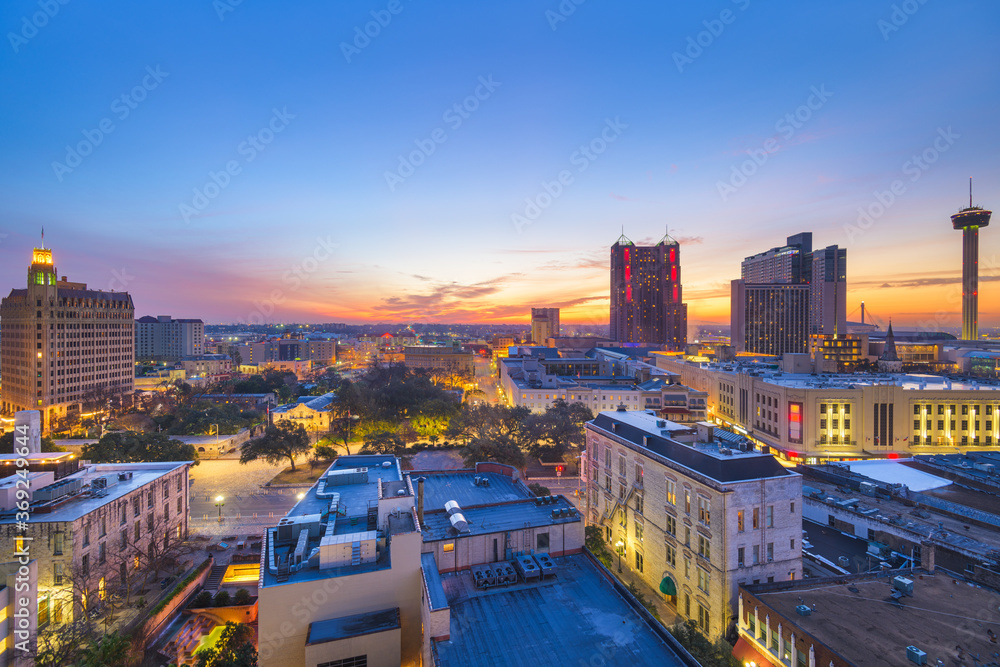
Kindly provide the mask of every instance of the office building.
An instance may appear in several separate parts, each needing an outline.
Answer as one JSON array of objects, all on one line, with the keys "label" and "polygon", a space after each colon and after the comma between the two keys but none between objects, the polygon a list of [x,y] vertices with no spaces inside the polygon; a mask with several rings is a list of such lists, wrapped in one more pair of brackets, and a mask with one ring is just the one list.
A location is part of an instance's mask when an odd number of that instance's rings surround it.
[{"label": "office building", "polygon": [[847,333],[846,306],[846,250],[834,245],[814,251],[812,247],[812,233],[804,232],[787,238],[785,245],[745,258],[741,266],[741,277],[731,283],[731,338],[737,351],[772,355],[807,353],[809,337],[815,335],[834,336]]},{"label": "office building", "polygon": [[469,380],[473,378],[475,370],[474,363],[474,354],[470,351],[463,349],[457,342],[452,345],[430,345],[408,346],[403,349],[403,363],[410,369],[421,369],[442,374],[457,379],[463,378]]},{"label": "office building", "polygon": [[[37,560],[37,605],[39,626],[72,622],[75,615],[93,606],[107,595],[121,591],[123,576],[140,577],[148,565],[168,568],[171,544],[177,545],[188,536],[188,470],[192,462],[103,464],[80,467],[73,454],[64,452],[30,455],[28,492],[30,507],[26,532],[14,532],[21,476],[13,474],[0,480],[0,550],[13,554],[16,540],[27,538],[32,557]],[[0,455],[0,470],[15,471],[17,455]]]},{"label": "office building", "polygon": [[771,446],[781,457],[813,464],[816,460],[946,453],[995,447],[1000,441],[1000,383],[978,380],[961,381],[933,375],[893,373],[845,374],[813,374],[809,363],[801,373],[788,371],[798,360],[798,354],[785,358],[785,365],[743,362],[705,363],[657,355],[657,366],[678,376],[685,385],[707,393],[709,414],[719,423],[742,429],[759,444]]},{"label": "office building", "polygon": [[169,316],[144,316],[135,321],[135,351],[136,359],[142,361],[175,361],[185,357],[194,357],[206,354],[204,330],[204,323],[199,319],[173,319]]},{"label": "office building", "polygon": [[244,365],[263,365],[278,362],[312,362],[316,365],[329,366],[336,363],[337,341],[332,339],[315,339],[290,334],[279,338],[272,338],[235,347],[240,356],[240,363]]},{"label": "office building", "polygon": [[545,345],[547,340],[551,338],[560,336],[560,309],[556,308],[531,308],[531,338],[533,343],[537,345]]},{"label": "office building", "polygon": [[85,402],[97,396],[104,397],[132,392],[134,387],[134,307],[129,293],[92,290],[85,284],[58,278],[51,249],[34,249],[26,289],[14,289],[0,302],[0,374],[3,380],[0,398],[3,414],[32,409],[41,412],[43,428],[48,431],[58,419],[79,417]]},{"label": "office building", "polygon": [[973,205],[972,194],[972,183],[970,177],[970,192],[969,207],[962,209],[951,217],[953,229],[961,229],[963,233],[963,243],[962,340],[978,340],[978,284],[979,228],[988,226],[991,218],[991,211]]},{"label": "office building", "polygon": [[611,248],[610,336],[621,344],[662,345],[675,350],[683,350],[687,340],[687,308],[683,300],[680,267],[680,245],[667,234],[655,246],[637,246],[623,234]]},{"label": "office building", "polygon": [[581,472],[585,486],[587,525],[599,526],[612,551],[616,551],[632,573],[663,594],[682,620],[695,622],[704,634],[714,640],[727,634],[738,616],[738,587],[743,584],[787,581],[802,578],[801,534],[802,477],[781,465],[773,456],[757,451],[747,439],[704,422],[689,426],[663,420],[648,412],[621,410],[601,413],[586,425],[586,453]]}]

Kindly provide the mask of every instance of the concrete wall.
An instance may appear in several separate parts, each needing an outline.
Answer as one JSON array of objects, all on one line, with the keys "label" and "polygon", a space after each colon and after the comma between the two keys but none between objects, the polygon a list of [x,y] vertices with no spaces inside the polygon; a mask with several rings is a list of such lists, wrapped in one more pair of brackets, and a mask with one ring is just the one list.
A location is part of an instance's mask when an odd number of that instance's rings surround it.
[{"label": "concrete wall", "polygon": [[387,631],[305,646],[304,662],[298,664],[311,667],[331,661],[366,655],[368,667],[397,667],[401,664],[401,629]]},{"label": "concrete wall", "polygon": [[[440,572],[444,573],[467,569],[474,565],[507,560],[506,547],[509,538],[509,545],[512,551],[533,551],[544,552],[556,556],[580,552],[584,543],[584,524],[582,520],[573,522],[518,530],[457,537],[453,539],[424,543],[422,551],[434,553]],[[536,536],[548,533],[549,539],[549,547],[539,549]],[[496,557],[494,557],[494,541],[496,541]],[[453,548],[447,551],[449,545]]]},{"label": "concrete wall", "polygon": [[401,655],[404,664],[418,663],[421,653],[421,569],[420,564],[421,534],[414,532],[394,535],[391,540],[391,569],[332,577],[319,576],[312,579],[296,581],[297,576],[283,584],[273,584],[259,588],[259,664],[263,667],[301,667],[306,659],[306,641],[310,623],[323,620],[399,607],[401,619]]}]

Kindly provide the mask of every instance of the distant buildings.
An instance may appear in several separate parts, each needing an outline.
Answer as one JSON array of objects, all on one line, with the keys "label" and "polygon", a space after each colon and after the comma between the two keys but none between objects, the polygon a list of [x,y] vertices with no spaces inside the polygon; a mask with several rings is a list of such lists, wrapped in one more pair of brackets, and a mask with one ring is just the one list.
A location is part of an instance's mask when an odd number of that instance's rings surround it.
[{"label": "distant buildings", "polygon": [[537,345],[544,345],[549,338],[560,336],[560,312],[559,308],[531,308],[531,335],[532,341]]},{"label": "distant buildings", "polygon": [[586,425],[586,457],[580,471],[586,485],[586,514],[588,525],[600,526],[605,540],[632,572],[662,594],[682,619],[693,621],[712,640],[726,635],[738,616],[738,587],[742,584],[787,581],[802,578],[801,536],[802,478],[779,464],[773,456],[755,451],[748,440],[705,423],[685,427],[644,412],[621,410],[602,413]]},{"label": "distant buildings", "polygon": [[440,373],[457,379],[462,378],[472,379],[475,371],[473,353],[464,349],[457,343],[450,345],[428,345],[408,346],[403,349],[403,362],[410,369],[421,369]]},{"label": "distant buildings", "polygon": [[683,383],[708,394],[709,412],[716,421],[743,429],[758,442],[772,447],[784,458],[812,463],[818,460],[908,454],[954,453],[959,450],[1000,445],[1000,385],[969,381],[955,381],[940,376],[895,374],[812,374],[808,362],[803,372],[793,372],[797,356],[785,356],[784,365],[740,362],[704,363],[657,355],[657,366],[679,376]]},{"label": "distant buildings", "polygon": [[41,411],[43,428],[47,430],[60,418],[75,418],[84,412],[83,405],[91,398],[132,392],[134,385],[134,307],[129,293],[92,290],[85,284],[58,279],[51,249],[34,249],[26,289],[13,289],[0,305],[0,374],[3,380],[0,398],[3,413],[9,414],[21,410],[35,409]]},{"label": "distant buildings", "polygon": [[324,433],[330,431],[331,419],[330,407],[336,394],[331,392],[320,396],[301,396],[295,402],[277,407],[271,411],[272,421],[276,424],[283,422],[302,425],[308,431]]},{"label": "distant buildings", "polygon": [[621,344],[664,345],[671,349],[682,350],[687,343],[687,308],[683,301],[680,268],[680,245],[667,234],[655,246],[637,246],[623,234],[611,248],[610,337]]},{"label": "distant buildings", "polygon": [[144,316],[135,321],[135,351],[136,359],[142,361],[175,361],[185,357],[199,356],[205,354],[204,323],[199,319],[173,319],[169,316]]},{"label": "distant buildings", "polygon": [[746,258],[741,266],[741,278],[732,282],[731,313],[731,338],[737,351],[773,355],[788,353],[807,353],[809,336],[847,333],[846,310],[846,250],[835,245],[816,251],[812,250],[812,233],[804,232],[787,238],[787,244]]},{"label": "distant buildings", "polygon": [[246,365],[254,364],[263,365],[275,362],[305,362],[309,361],[318,366],[328,366],[336,363],[337,341],[332,339],[314,339],[290,334],[279,338],[272,338],[235,347],[239,355],[239,363]]},{"label": "distant buildings", "polygon": [[[149,564],[162,569],[169,567],[170,546],[188,538],[188,462],[156,463],[99,464],[82,468],[71,453],[30,454],[28,494],[30,509],[26,532],[13,534],[20,491],[16,490],[21,477],[15,474],[0,480],[0,546],[7,554],[14,553],[16,543],[24,537],[29,543],[31,556],[37,560],[37,605],[39,626],[69,623],[85,609],[92,609],[107,595],[120,593],[125,585],[121,577],[143,572]],[[0,464],[11,473],[16,455],[1,455]]]}]

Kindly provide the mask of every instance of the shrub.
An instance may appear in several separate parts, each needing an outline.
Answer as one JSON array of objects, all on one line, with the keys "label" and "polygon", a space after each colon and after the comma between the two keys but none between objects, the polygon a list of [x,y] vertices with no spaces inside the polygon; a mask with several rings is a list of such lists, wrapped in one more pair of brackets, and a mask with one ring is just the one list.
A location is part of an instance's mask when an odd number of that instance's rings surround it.
[{"label": "shrub", "polygon": [[528,485],[528,489],[537,497],[550,495],[550,489],[540,484],[540,483],[535,482]]},{"label": "shrub", "polygon": [[216,593],[213,603],[215,607],[223,607],[230,606],[232,601],[229,593],[223,590]]},{"label": "shrub", "polygon": [[237,590],[234,596],[233,600],[235,605],[248,605],[252,602],[252,597],[248,590],[242,588]]},{"label": "shrub", "polygon": [[194,598],[191,604],[191,607],[196,608],[204,608],[212,606],[213,597],[210,591],[203,590],[196,596]]}]

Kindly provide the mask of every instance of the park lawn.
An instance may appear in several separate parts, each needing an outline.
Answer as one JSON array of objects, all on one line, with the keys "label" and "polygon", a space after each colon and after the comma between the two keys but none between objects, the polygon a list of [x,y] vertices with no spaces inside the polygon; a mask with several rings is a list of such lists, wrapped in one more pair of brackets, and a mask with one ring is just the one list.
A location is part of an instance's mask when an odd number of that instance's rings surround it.
[{"label": "park lawn", "polygon": [[296,465],[294,473],[290,466],[286,468],[275,476],[270,482],[272,485],[285,484],[311,484],[317,481],[329,467],[329,462],[313,467],[304,462]]}]

